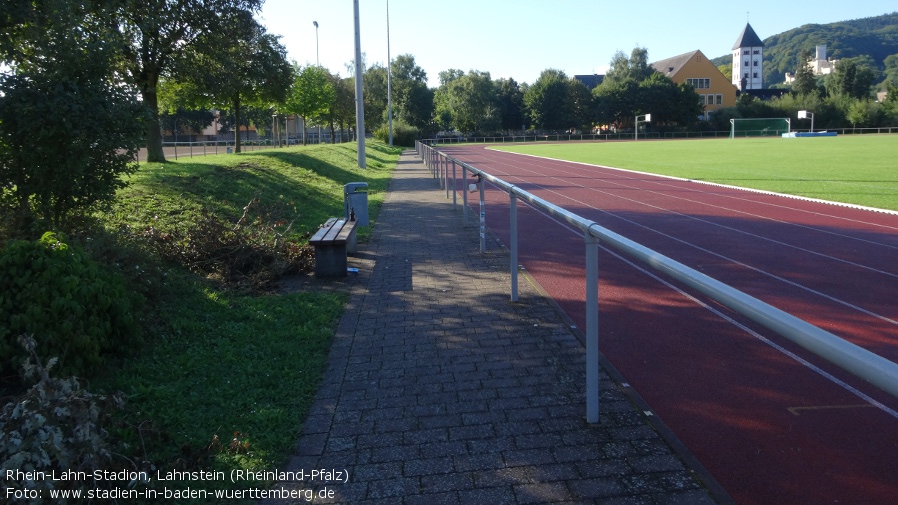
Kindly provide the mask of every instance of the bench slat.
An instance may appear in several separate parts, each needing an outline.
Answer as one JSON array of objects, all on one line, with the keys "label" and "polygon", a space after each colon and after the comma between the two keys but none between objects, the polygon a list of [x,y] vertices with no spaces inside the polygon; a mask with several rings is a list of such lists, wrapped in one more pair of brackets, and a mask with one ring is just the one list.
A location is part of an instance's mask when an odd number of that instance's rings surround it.
[{"label": "bench slat", "polygon": [[339,243],[343,244],[347,243],[354,228],[356,223],[355,221],[346,221],[335,239],[335,243]]},{"label": "bench slat", "polygon": [[345,220],[341,219],[336,221],[331,227],[321,242],[326,243],[331,243],[336,245],[345,244],[345,239],[343,242],[339,242],[338,239],[340,232],[344,226]]},{"label": "bench slat", "polygon": [[330,218],[325,222],[313,236],[309,241],[309,244],[312,245],[320,244],[325,241],[330,239],[326,239],[326,235],[331,231],[333,226],[338,220],[337,218]]}]

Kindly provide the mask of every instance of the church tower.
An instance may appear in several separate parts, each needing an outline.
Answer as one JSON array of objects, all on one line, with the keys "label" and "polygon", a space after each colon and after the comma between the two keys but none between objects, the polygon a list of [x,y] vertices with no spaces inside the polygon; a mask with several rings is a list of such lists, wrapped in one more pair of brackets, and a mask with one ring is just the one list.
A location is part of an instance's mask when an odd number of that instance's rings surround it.
[{"label": "church tower", "polygon": [[732,83],[738,90],[743,91],[753,89],[763,89],[763,43],[749,24],[747,24],[733,47],[732,78]]}]

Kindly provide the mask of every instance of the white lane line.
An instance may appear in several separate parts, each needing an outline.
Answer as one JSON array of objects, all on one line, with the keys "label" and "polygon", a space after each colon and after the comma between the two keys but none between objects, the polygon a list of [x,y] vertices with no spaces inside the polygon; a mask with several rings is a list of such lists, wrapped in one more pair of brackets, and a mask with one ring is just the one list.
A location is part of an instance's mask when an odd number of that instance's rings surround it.
[{"label": "white lane line", "polygon": [[[758,267],[753,266],[690,242],[605,210],[595,208],[590,204],[570,197],[541,185],[535,184],[517,176],[509,176],[515,179],[526,182],[543,190],[557,195],[565,199],[649,231],[702,252],[776,280],[866,315],[880,320],[890,324],[898,326],[898,321],[883,315],[864,308],[837,297],[833,296],[797,282],[788,279]],[[898,275],[882,271],[862,265],[854,265],[888,276],[898,277]],[[852,264],[851,262],[837,258],[832,258],[824,254],[808,251],[824,257],[845,263]],[[569,181],[563,180],[569,185],[574,184]]]}]

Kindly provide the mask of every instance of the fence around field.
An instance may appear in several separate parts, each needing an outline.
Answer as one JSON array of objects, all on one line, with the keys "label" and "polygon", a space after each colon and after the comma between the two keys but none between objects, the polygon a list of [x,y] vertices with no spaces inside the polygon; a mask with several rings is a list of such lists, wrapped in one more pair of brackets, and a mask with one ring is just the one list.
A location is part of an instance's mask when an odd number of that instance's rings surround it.
[{"label": "fence around field", "polygon": [[[553,134],[528,134],[497,136],[443,136],[419,141],[427,145],[447,145],[465,143],[523,143],[546,142],[595,141],[634,140],[635,135],[633,131],[625,132],[597,134],[571,134],[567,133]],[[685,139],[708,138],[730,138],[730,130],[724,131],[697,131],[675,132],[640,131],[638,139]],[[889,127],[865,128],[839,128],[824,130],[816,127],[815,132],[826,131],[836,132],[840,135],[871,134],[898,134],[898,125]],[[809,129],[793,128],[792,132],[809,132]],[[740,139],[746,135],[739,134]]]},{"label": "fence around field", "polygon": [[896,397],[898,397],[898,365],[880,356],[663,255],[567,210],[540,198],[509,183],[450,156],[422,142],[416,142],[416,151],[446,192],[456,206],[459,183],[457,171],[461,169],[461,193],[463,197],[463,218],[466,226],[468,217],[468,173],[477,178],[480,197],[480,251],[485,252],[484,181],[509,195],[510,245],[509,243],[511,281],[510,285],[511,301],[518,301],[518,259],[517,200],[522,200],[538,211],[570,225],[583,233],[586,252],[585,278],[586,288],[586,414],[588,423],[599,422],[599,367],[598,300],[598,243],[701,293]]},{"label": "fence around field", "polygon": [[[210,141],[182,142],[162,142],[163,150],[167,159],[191,158],[197,156],[234,153],[235,145],[234,140]],[[302,145],[302,137],[297,138],[292,136],[287,138],[282,137],[278,139],[265,138],[245,140],[241,140],[241,148],[243,152],[298,145]],[[332,138],[329,132],[322,132],[321,136],[311,134],[307,136],[306,144],[332,143],[335,141],[339,143],[354,140],[354,137],[337,132]],[[146,148],[141,148],[138,152],[137,161],[146,161]]]}]

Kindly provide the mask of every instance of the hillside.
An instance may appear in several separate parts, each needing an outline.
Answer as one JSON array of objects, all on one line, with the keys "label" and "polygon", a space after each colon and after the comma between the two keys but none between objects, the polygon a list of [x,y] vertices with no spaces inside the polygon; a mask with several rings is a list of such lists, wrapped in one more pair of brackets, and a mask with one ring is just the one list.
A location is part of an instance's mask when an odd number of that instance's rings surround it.
[{"label": "hillside", "polygon": [[[764,81],[766,86],[782,83],[786,72],[794,72],[797,66],[799,56],[804,50],[813,54],[817,45],[827,45],[827,57],[837,59],[868,55],[881,71],[884,67],[884,60],[888,55],[898,54],[898,12],[879,16],[826,24],[808,24],[764,39]],[[733,56],[728,54],[712,60],[715,65],[730,64]]]}]

